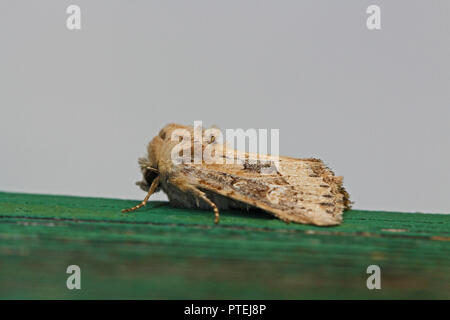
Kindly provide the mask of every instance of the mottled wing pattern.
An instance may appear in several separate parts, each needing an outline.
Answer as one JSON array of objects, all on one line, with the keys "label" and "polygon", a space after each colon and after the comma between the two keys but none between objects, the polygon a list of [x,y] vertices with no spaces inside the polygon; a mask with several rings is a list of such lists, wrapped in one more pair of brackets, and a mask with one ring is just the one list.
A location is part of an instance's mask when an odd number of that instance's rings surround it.
[{"label": "mottled wing pattern", "polygon": [[253,163],[245,162],[241,164],[183,164],[180,169],[190,182],[203,190],[230,198],[264,210],[285,221],[307,224],[313,224],[323,226],[340,224],[342,220],[342,212],[350,207],[349,197],[342,185],[342,177],[336,177],[332,171],[325,166],[321,160],[315,159],[297,159],[280,156],[278,170],[268,174],[261,174],[264,166],[259,163]]}]

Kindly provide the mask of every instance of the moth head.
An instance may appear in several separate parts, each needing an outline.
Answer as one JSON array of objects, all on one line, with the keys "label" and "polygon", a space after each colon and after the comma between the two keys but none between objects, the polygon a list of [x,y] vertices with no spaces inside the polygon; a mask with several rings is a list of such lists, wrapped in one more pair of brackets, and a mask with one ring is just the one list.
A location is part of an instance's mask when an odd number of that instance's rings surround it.
[{"label": "moth head", "polygon": [[147,192],[155,178],[158,177],[159,173],[158,169],[150,165],[152,164],[148,161],[148,160],[144,158],[140,158],[139,161],[140,166],[143,177],[142,181],[139,181],[135,183],[143,190]]},{"label": "moth head", "polygon": [[186,130],[190,132],[192,135],[193,131],[193,128],[189,126],[182,125],[173,123],[170,123],[160,130],[158,137],[164,141],[166,140],[170,140],[173,132],[176,130]]}]

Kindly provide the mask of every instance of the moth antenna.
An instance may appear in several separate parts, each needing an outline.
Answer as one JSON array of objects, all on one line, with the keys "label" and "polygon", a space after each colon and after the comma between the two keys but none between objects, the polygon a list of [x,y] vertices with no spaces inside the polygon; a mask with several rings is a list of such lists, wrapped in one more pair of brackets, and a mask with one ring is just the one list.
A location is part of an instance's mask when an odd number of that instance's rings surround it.
[{"label": "moth antenna", "polygon": [[148,158],[139,158],[138,160],[138,164],[142,167],[146,167],[150,165],[150,164],[148,160]]},{"label": "moth antenna", "polygon": [[145,168],[148,170],[156,173],[159,174],[159,170],[152,167],[146,166]]},{"label": "moth antenna", "polygon": [[159,183],[159,177],[156,177],[153,181],[146,196],[142,202],[136,206],[133,207],[128,209],[123,209],[122,212],[123,213],[134,211],[146,205],[150,197],[155,191]]}]

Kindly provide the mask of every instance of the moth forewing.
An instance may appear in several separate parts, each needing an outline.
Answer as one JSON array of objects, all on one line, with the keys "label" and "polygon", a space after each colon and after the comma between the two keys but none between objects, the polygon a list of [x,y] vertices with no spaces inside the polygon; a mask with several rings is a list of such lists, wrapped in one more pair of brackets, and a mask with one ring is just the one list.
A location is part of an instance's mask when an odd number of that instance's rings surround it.
[{"label": "moth forewing", "polygon": [[[342,221],[342,213],[344,209],[344,197],[339,188],[339,181],[333,179],[334,175],[322,163],[314,159],[293,159],[281,157],[278,172],[271,174],[261,174],[262,165],[258,164],[252,165],[248,163],[224,166],[183,164],[183,174],[189,177],[189,181],[199,188],[214,194],[218,194],[231,200],[238,201],[264,210],[287,222],[321,225],[336,225]],[[320,170],[321,174],[316,173]]]}]

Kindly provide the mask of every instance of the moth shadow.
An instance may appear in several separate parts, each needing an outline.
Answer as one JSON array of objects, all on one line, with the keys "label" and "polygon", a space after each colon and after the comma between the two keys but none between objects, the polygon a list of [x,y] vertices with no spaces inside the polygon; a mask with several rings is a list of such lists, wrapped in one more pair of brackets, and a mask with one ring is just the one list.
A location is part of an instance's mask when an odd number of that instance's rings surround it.
[{"label": "moth shadow", "polygon": [[[224,209],[220,209],[220,216],[225,217],[243,219],[253,219],[270,221],[273,220],[277,220],[277,218],[265,211],[259,208],[254,207],[250,207],[247,209],[242,208]],[[144,213],[146,211],[150,211],[153,209],[176,209],[183,210],[195,211],[199,213],[211,215],[213,211],[209,208],[186,208],[181,205],[174,203],[163,201],[153,201],[149,203],[150,205],[141,209]]]},{"label": "moth shadow", "polygon": [[223,217],[231,218],[248,219],[253,219],[263,221],[279,220],[271,214],[263,210],[258,208],[252,207],[253,208],[245,209],[224,209],[220,211],[220,216]]}]

